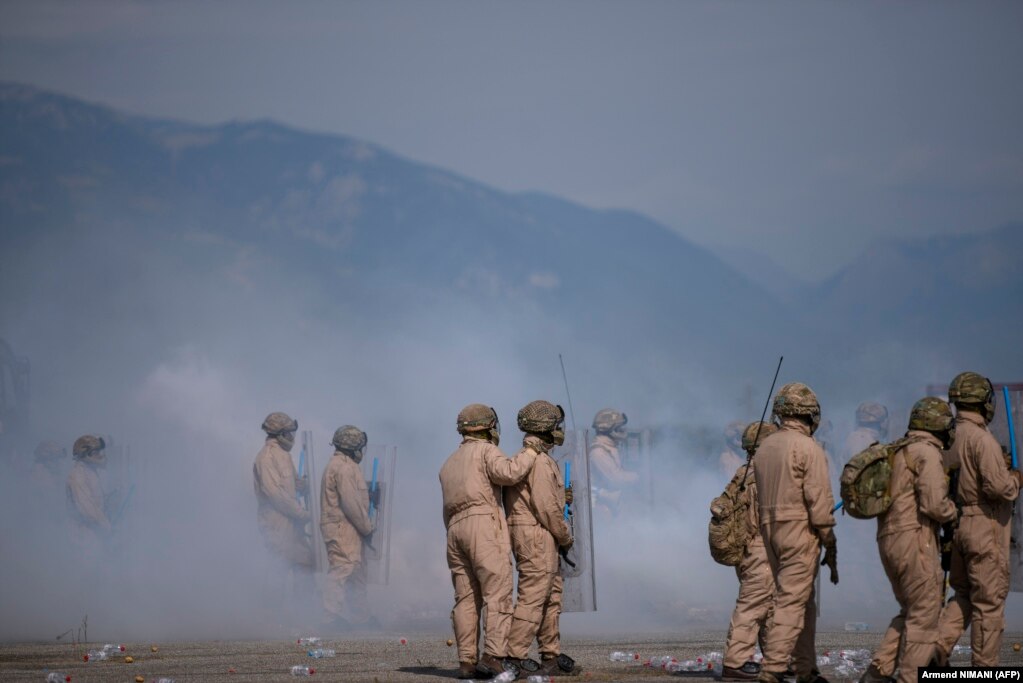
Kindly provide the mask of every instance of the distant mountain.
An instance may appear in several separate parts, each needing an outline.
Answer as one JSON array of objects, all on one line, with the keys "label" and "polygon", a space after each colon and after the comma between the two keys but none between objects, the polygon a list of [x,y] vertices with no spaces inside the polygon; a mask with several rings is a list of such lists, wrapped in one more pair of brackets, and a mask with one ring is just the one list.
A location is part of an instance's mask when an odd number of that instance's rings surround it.
[{"label": "distant mountain", "polygon": [[801,289],[806,289],[810,283],[795,276],[765,254],[754,249],[739,247],[716,247],[711,250],[725,263],[741,273],[751,281],[779,300],[790,302]]}]

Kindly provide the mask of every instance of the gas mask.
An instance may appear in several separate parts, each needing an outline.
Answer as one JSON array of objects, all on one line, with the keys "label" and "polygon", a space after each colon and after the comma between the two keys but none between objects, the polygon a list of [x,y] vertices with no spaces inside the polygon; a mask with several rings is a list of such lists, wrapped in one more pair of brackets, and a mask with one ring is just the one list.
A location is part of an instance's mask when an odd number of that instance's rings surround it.
[{"label": "gas mask", "polygon": [[364,455],[364,449],[361,448],[357,450],[346,451],[347,455],[357,464],[361,463],[363,459]]},{"label": "gas mask", "polygon": [[561,425],[558,425],[558,427],[550,432],[550,434],[552,441],[555,446],[560,446],[564,444],[565,440],[565,433]]},{"label": "gas mask", "polygon": [[295,442],[295,432],[282,432],[274,436],[279,444],[285,451],[290,452],[292,449]]},{"label": "gas mask", "polygon": [[489,439],[493,445],[498,446],[500,442],[501,428],[499,418],[497,418],[496,411],[494,411],[495,419],[494,426],[489,429],[488,432]]},{"label": "gas mask", "polygon": [[947,430],[937,434],[938,438],[942,441],[944,450],[948,450],[952,445],[954,443],[956,430],[954,422],[952,422]]}]

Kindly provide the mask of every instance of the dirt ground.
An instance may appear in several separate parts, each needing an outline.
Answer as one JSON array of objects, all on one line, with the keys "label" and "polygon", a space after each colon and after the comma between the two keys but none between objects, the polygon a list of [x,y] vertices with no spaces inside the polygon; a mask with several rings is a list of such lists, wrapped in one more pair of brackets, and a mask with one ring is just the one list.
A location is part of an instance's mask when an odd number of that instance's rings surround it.
[{"label": "dirt ground", "polygon": [[[385,634],[349,640],[328,637],[321,646],[337,650],[335,659],[312,659],[294,641],[214,641],[204,642],[126,643],[126,654],[134,657],[134,663],[124,663],[124,654],[107,661],[85,663],[71,645],[35,643],[0,645],[0,680],[7,682],[44,682],[49,671],[70,674],[74,683],[135,681],[137,676],[151,683],[164,676],[179,683],[196,681],[261,682],[297,680],[288,673],[293,664],[315,667],[315,679],[343,681],[441,681],[454,679],[456,664],[455,648],[447,646],[448,632],[437,631],[420,633]],[[626,664],[608,661],[612,650],[636,651],[645,659],[663,654],[688,659],[707,652],[723,650],[725,633],[707,632],[675,637],[669,635],[646,637],[627,636],[601,639],[564,639],[563,647],[585,670],[575,681],[661,681],[674,676],[636,664]],[[881,633],[842,633],[818,633],[818,654],[830,649],[873,648],[880,639]],[[1003,645],[1002,664],[1023,666],[1023,652],[1013,652],[1012,644],[1023,640],[1022,633],[1007,633]],[[833,674],[832,667],[825,666],[823,672],[832,682],[843,680]],[[956,657],[953,664],[968,664],[968,658]],[[713,679],[690,674],[685,677],[704,681]]]}]

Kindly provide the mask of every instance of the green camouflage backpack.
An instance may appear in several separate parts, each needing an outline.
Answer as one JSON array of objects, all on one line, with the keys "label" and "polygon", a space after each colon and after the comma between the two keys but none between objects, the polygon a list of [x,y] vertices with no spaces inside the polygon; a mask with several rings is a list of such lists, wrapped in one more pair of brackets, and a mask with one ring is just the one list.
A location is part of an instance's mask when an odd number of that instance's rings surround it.
[{"label": "green camouflage backpack", "polygon": [[751,488],[754,484],[753,470],[749,469],[746,479],[747,484],[744,490],[741,485],[743,473],[747,468],[743,467],[735,475],[722,494],[714,499],[710,504],[711,517],[708,532],[711,556],[717,563],[727,566],[736,566],[740,563],[753,532],[749,520],[749,509],[752,503]]},{"label": "green camouflage backpack", "polygon": [[888,444],[874,442],[868,448],[853,456],[844,467],[840,480],[840,492],[845,512],[857,519],[869,519],[877,517],[888,510],[893,498],[891,486],[894,459],[899,450],[920,439],[905,437]]}]

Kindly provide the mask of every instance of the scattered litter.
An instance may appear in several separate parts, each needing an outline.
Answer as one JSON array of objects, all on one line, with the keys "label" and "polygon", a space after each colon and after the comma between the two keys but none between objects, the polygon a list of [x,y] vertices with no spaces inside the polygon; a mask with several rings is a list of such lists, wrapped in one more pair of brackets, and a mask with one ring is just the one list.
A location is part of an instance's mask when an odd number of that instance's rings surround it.
[{"label": "scattered litter", "polygon": [[299,645],[304,646],[318,646],[321,642],[321,637],[301,637],[295,642]]},{"label": "scattered litter", "polygon": [[128,664],[130,664],[134,662],[134,658],[131,656],[125,656],[124,658],[124,662]]},{"label": "scattered litter", "polygon": [[958,645],[958,644],[954,646],[951,655],[972,655],[972,649],[971,645]]},{"label": "scattered litter", "polygon": [[1013,643],[1012,648],[1015,652],[1020,652],[1023,648],[1023,644],[1019,643],[1020,642],[1017,642]]},{"label": "scattered litter", "polygon": [[290,672],[291,676],[310,676],[315,674],[315,669],[309,667],[297,665],[291,667]]},{"label": "scattered litter", "polygon": [[154,653],[158,652],[158,646],[154,645],[152,647],[151,645],[150,651]]},{"label": "scattered litter", "polygon": [[499,674],[490,680],[489,683],[512,683],[516,678],[516,674],[510,671],[504,671]]},{"label": "scattered litter", "polygon": [[175,683],[174,679],[163,677],[165,678],[160,678],[155,681],[155,683]]},{"label": "scattered litter", "polygon": [[72,679],[71,675],[56,672],[52,672],[48,674],[46,679],[46,683],[69,683]]},{"label": "scattered litter", "polygon": [[610,653],[609,657],[610,661],[624,662],[627,661],[639,661],[641,656],[637,653],[616,651]]},{"label": "scattered litter", "polygon": [[404,637],[400,637],[399,640],[399,644],[404,646],[408,644],[408,639]]},{"label": "scattered litter", "polygon": [[449,648],[450,647],[453,645],[454,641],[452,639],[448,639],[446,640],[446,644]]},{"label": "scattered litter", "polygon": [[94,661],[102,661],[108,659],[108,652],[101,650],[90,650],[87,654],[83,655],[83,661],[87,662]]},{"label": "scattered litter", "polygon": [[145,683],[145,678],[141,675],[137,675],[134,680],[135,680],[135,683]]},{"label": "scattered litter", "polygon": [[818,655],[816,658],[816,663],[818,667],[823,666],[829,666],[833,663],[831,657],[826,654],[824,655]]},{"label": "scattered litter", "polygon": [[865,632],[869,630],[869,625],[864,622],[845,622],[844,627],[845,632]]},{"label": "scattered litter", "polygon": [[126,646],[122,644],[105,644],[102,648],[104,652],[110,653],[119,652],[126,652]]},{"label": "scattered litter", "polygon": [[644,665],[654,668],[665,668],[670,662],[677,662],[677,658],[667,655],[654,657],[647,661]]},{"label": "scattered litter", "polygon": [[232,667],[233,668],[229,668],[227,673],[230,674],[235,674],[237,673],[236,669]]},{"label": "scattered litter", "polygon": [[553,683],[553,678],[548,675],[532,675],[527,678],[527,683]]},{"label": "scattered litter", "polygon": [[315,658],[332,658],[336,656],[336,651],[333,649],[327,649],[319,648],[317,649],[308,651],[308,656]]}]

